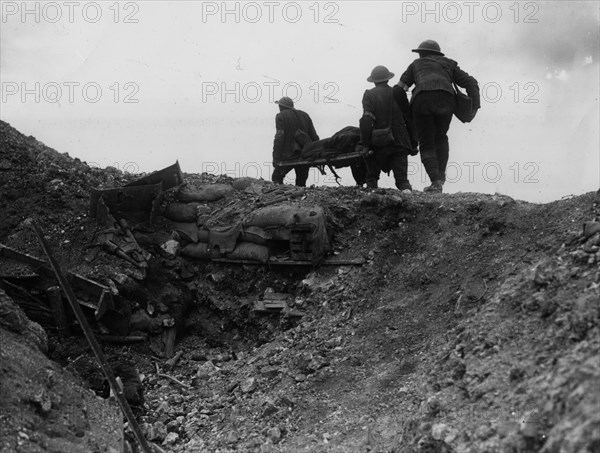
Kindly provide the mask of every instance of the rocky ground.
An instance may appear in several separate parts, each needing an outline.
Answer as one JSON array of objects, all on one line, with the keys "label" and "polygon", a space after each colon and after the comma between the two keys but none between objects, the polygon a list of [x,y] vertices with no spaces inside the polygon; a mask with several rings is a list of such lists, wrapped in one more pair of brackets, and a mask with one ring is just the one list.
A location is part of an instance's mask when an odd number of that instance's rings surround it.
[{"label": "rocky ground", "polygon": [[[134,311],[139,306],[154,316],[177,307],[178,339],[174,350],[183,354],[173,368],[146,342],[127,345],[102,344],[110,361],[131,364],[139,373],[145,399],[134,408],[146,437],[165,451],[184,452],[516,452],[600,452],[600,365],[599,352],[600,266],[600,191],[541,205],[475,193],[403,195],[392,189],[309,188],[299,204],[324,208],[334,256],[339,259],[365,258],[362,265],[303,267],[221,264],[167,257],[159,244],[171,236],[159,219],[154,231],[133,228],[137,240],[154,256],[146,275],[141,276],[124,261],[100,251],[93,260],[85,260],[98,227],[88,214],[90,188],[119,186],[136,178],[112,169],[94,169],[0,123],[0,243],[43,258],[34,234],[22,222],[31,216],[42,226],[64,267],[109,285],[111,279]],[[99,395],[106,396],[102,376],[84,340],[75,330],[66,342],[48,324],[49,357]],[[22,352],[3,346],[1,409],[2,420],[32,412],[42,420],[48,416],[32,403],[12,404],[10,413],[4,409],[16,380],[9,378],[4,363],[20,362]],[[26,442],[17,424],[2,423],[2,451],[34,451],[36,426],[29,427]],[[262,314],[252,309],[253,303],[282,293],[302,318],[283,313]],[[210,175],[185,175],[186,182],[224,180]],[[67,378],[54,385],[73,386]],[[104,326],[93,325],[101,336]],[[86,440],[89,423],[82,428]]]}]

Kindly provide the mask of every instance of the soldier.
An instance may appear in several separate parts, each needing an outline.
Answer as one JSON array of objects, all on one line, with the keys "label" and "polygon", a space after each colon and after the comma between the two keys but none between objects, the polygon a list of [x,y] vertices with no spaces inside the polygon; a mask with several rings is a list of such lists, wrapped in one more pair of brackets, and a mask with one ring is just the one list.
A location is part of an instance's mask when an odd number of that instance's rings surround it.
[{"label": "soldier", "polygon": [[[280,112],[276,116],[276,133],[274,138],[273,155],[273,164],[299,157],[302,147],[307,143],[319,140],[312,121],[308,114],[300,110],[295,109],[293,100],[288,97],[283,97],[278,101],[274,102],[279,105]],[[296,177],[296,185],[304,187],[307,182],[310,166],[294,166]],[[272,181],[278,184],[282,184],[285,177],[292,168],[285,168],[275,167],[272,176]]]},{"label": "soldier", "polygon": [[[376,66],[366,80],[375,84],[374,88],[365,91],[362,101],[363,109],[363,115],[359,121],[362,144],[372,150],[373,154],[366,159],[367,168],[366,181],[368,188],[377,188],[381,171],[388,172],[393,171],[396,187],[402,191],[411,191],[412,188],[407,176],[408,166],[407,154],[412,154],[412,148],[409,136],[402,113],[400,102],[394,95],[392,87],[389,86],[388,81],[395,76],[384,66]],[[388,140],[380,138],[387,134],[383,131],[389,128]]]},{"label": "soldier", "polygon": [[413,116],[413,122],[421,156],[421,160],[432,184],[423,191],[434,192],[442,192],[446,177],[446,168],[449,156],[449,147],[447,133],[455,108],[455,94],[453,83],[466,89],[468,95],[472,98],[475,111],[480,108],[480,96],[477,80],[459,68],[457,62],[445,57],[436,41],[426,40],[416,49],[411,50],[419,54],[419,58],[413,61],[402,75],[398,85],[406,91],[415,84],[410,102]]}]

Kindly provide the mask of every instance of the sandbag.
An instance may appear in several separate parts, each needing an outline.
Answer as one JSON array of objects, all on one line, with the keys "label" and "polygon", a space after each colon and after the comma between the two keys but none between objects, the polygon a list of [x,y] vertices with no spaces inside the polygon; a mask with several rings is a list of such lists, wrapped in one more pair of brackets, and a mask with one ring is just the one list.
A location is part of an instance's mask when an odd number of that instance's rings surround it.
[{"label": "sandbag", "polygon": [[247,226],[270,227],[283,226],[293,223],[295,215],[302,209],[295,205],[284,205],[286,206],[277,205],[275,206],[269,206],[253,211],[246,219],[243,225]]},{"label": "sandbag", "polygon": [[289,228],[283,227],[265,227],[264,229],[270,240],[283,241],[289,241],[291,238],[291,232]]},{"label": "sandbag", "polygon": [[198,233],[198,242],[202,242],[207,243],[209,242],[209,230],[208,230],[204,228],[199,228]]},{"label": "sandbag", "polygon": [[269,239],[271,239],[271,235],[263,229],[259,227],[251,226],[242,229],[240,233],[239,240],[242,242],[248,242],[260,245],[267,245]]},{"label": "sandbag", "polygon": [[269,250],[267,246],[255,244],[247,242],[239,242],[233,251],[233,252],[225,254],[225,258],[231,259],[257,261],[257,262],[266,263],[269,258]]},{"label": "sandbag", "polygon": [[201,203],[175,203],[168,204],[163,214],[166,218],[175,222],[195,222],[197,218],[197,213],[198,207]]},{"label": "sandbag", "polygon": [[180,254],[188,257],[197,259],[208,260],[215,258],[220,258],[222,255],[215,250],[209,250],[209,245],[206,243],[200,242],[196,244],[192,243],[185,246],[180,249]]},{"label": "sandbag", "polygon": [[209,229],[208,242],[211,249],[218,249],[220,253],[232,252],[235,248],[242,227],[240,223],[229,227],[217,227]]},{"label": "sandbag", "polygon": [[257,184],[253,183],[244,189],[244,192],[248,194],[262,196],[263,194],[263,185],[261,184]]},{"label": "sandbag", "polygon": [[176,198],[181,201],[185,202],[194,201],[215,201],[225,197],[235,190],[230,184],[206,184],[191,188],[182,188],[177,194]]},{"label": "sandbag", "polygon": [[187,242],[191,242],[195,243],[199,242],[199,231],[196,222],[173,222],[173,230],[177,232],[180,236],[183,239]]},{"label": "sandbag", "polygon": [[327,234],[323,209],[319,206],[307,207],[301,207],[297,205],[278,205],[265,207],[252,212],[247,218],[244,224],[244,229],[251,226],[263,228],[270,237],[270,240],[289,241],[293,259],[306,260],[305,252],[295,252],[298,250],[304,250],[306,244],[310,244],[311,258],[315,261],[319,260],[329,248],[329,242]]},{"label": "sandbag", "polygon": [[244,190],[252,185],[257,185],[262,186],[266,182],[262,179],[258,179],[250,177],[242,177],[233,180],[231,184],[233,188],[240,191],[244,191]]}]

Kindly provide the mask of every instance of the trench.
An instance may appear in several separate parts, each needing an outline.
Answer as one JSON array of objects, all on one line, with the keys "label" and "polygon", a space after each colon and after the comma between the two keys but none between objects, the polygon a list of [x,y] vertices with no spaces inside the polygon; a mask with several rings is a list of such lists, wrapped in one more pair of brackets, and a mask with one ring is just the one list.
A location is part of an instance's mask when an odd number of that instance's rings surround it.
[{"label": "trench", "polygon": [[[148,340],[129,344],[105,342],[110,361],[117,369],[123,364],[135,368],[137,363],[120,359],[120,349],[125,348],[132,351],[143,362],[149,360],[164,362],[173,356],[157,345],[167,329],[156,320],[173,318],[172,326],[176,333],[173,352],[181,349],[180,344],[187,339],[213,349],[228,351],[234,359],[239,352],[246,353],[273,340],[277,335],[297,325],[301,320],[301,316],[289,316],[277,307],[269,311],[261,310],[261,302],[272,300],[285,300],[285,305],[299,313],[302,307],[296,305],[296,295],[300,292],[298,285],[311,269],[305,266],[287,267],[283,269],[272,269],[259,265],[219,264],[207,262],[188,262],[194,269],[195,277],[184,282],[174,278],[172,270],[159,264],[151,267],[146,280],[141,282],[130,279],[126,284],[119,287],[119,303],[122,311],[127,312],[129,319],[127,334],[123,339],[145,336]],[[76,325],[71,325],[72,343],[59,335],[55,325],[46,323],[45,327],[50,335],[50,358],[78,373],[99,396],[107,396],[107,390],[102,373],[86,345]],[[103,333],[125,333],[120,316],[113,316],[109,314],[93,326],[102,341]],[[195,357],[200,363],[203,358],[201,354]]]}]

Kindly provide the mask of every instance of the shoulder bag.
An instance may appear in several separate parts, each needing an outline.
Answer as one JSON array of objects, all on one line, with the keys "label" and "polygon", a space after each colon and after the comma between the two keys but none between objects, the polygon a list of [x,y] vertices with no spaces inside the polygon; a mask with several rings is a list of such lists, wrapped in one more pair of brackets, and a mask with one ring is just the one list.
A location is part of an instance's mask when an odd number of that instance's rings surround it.
[{"label": "shoulder bag", "polygon": [[[293,151],[294,154],[300,154],[305,146],[310,143],[312,143],[312,139],[305,131],[300,128],[298,128],[294,134]],[[303,120],[299,117],[298,113],[294,110],[294,114],[298,120],[301,125],[304,126]]]},{"label": "shoulder bag", "polygon": [[373,129],[371,137],[371,144],[376,147],[381,147],[388,146],[394,144],[395,140],[392,131],[392,119],[393,103],[394,99],[392,90],[390,106],[390,113],[388,123],[388,127],[381,129]]},{"label": "shoulder bag", "polygon": [[453,83],[455,94],[456,105],[454,114],[460,121],[464,123],[468,123],[472,121],[476,113],[476,109],[473,109],[473,102],[471,98],[467,95],[463,93],[455,83]]}]

